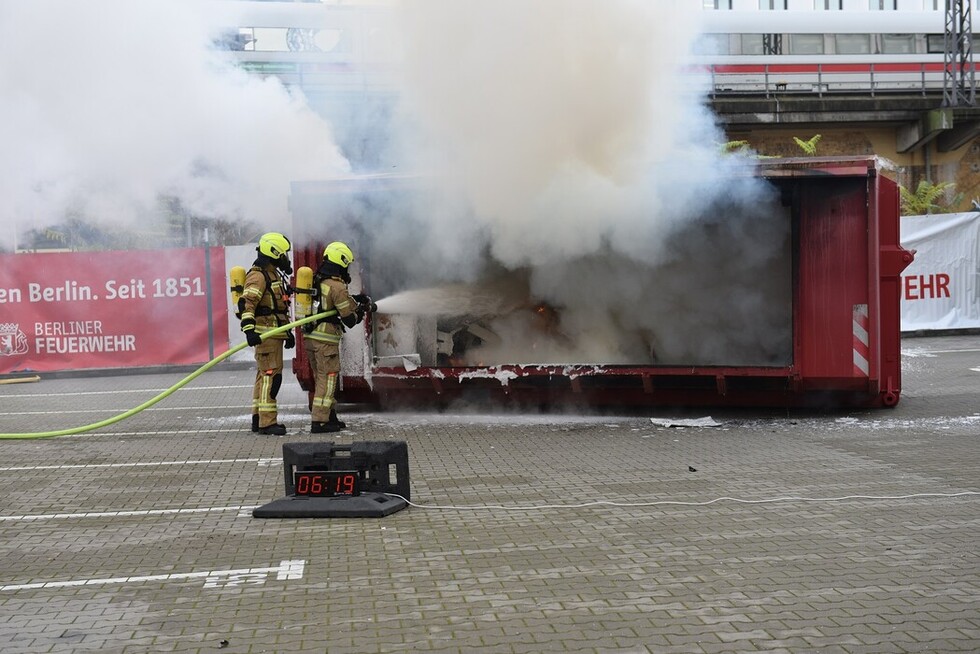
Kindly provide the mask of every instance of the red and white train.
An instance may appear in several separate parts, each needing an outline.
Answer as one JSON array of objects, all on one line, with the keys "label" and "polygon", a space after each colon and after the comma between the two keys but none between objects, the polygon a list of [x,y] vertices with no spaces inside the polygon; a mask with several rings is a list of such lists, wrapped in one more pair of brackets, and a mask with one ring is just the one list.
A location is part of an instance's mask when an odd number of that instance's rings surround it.
[{"label": "red and white train", "polygon": [[[770,0],[719,0],[715,4],[705,1],[700,12],[702,35],[695,47],[694,64],[711,75],[714,93],[804,92],[817,93],[939,92],[944,88],[945,14],[943,0],[773,0],[774,9],[742,8],[768,6]],[[388,81],[386,73],[395,65],[392,44],[396,32],[389,0],[332,4],[313,2],[249,2],[222,0],[207,5],[230,27],[238,25],[238,34],[231,34],[230,46],[242,67],[255,72],[276,74],[288,84],[360,87],[383,87]],[[974,25],[980,25],[980,15],[975,10],[969,15]],[[964,72],[975,78],[975,63]],[[806,4],[810,9],[792,9]],[[913,5],[922,9],[904,10]]]},{"label": "red and white train", "polygon": [[[710,73],[715,93],[801,92],[820,93],[936,92],[943,90],[945,73],[945,11],[784,11],[751,11],[705,10],[703,34],[697,46],[696,63]],[[967,76],[976,73],[974,64],[963,71]]]}]

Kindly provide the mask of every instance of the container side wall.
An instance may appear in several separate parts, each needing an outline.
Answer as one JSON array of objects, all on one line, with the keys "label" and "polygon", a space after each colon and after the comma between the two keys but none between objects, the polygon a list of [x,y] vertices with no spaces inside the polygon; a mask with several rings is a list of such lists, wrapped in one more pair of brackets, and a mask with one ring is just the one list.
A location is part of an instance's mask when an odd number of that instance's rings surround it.
[{"label": "container side wall", "polygon": [[868,204],[866,178],[830,177],[806,184],[801,191],[800,228],[798,338],[800,370],[809,387],[831,387],[841,380],[867,380],[867,349],[861,352],[865,364],[856,363],[856,340],[867,339],[868,327],[869,279]]},{"label": "container side wall", "polygon": [[879,383],[882,404],[893,407],[898,402],[901,389],[901,346],[900,335],[901,313],[901,272],[913,261],[913,254],[900,247],[900,199],[898,185],[895,181],[883,176],[878,176],[875,191],[879,258],[878,279],[879,303]]}]

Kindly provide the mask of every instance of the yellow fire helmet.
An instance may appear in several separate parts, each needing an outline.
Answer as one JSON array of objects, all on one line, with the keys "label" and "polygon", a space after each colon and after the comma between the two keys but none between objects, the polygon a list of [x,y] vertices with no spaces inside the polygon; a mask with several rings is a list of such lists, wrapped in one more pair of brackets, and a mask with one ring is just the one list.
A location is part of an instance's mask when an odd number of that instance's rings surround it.
[{"label": "yellow fire helmet", "polygon": [[333,242],[326,246],[323,253],[323,258],[340,266],[345,269],[354,261],[354,255],[350,248],[344,242]]},{"label": "yellow fire helmet", "polygon": [[271,232],[261,235],[257,249],[259,253],[277,261],[282,256],[289,252],[291,248],[291,244],[287,237],[280,233]]}]

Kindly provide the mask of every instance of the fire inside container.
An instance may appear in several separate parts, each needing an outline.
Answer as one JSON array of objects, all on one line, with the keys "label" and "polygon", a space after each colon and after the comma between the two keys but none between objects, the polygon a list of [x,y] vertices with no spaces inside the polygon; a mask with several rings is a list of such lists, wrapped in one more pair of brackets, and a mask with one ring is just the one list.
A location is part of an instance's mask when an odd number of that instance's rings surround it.
[{"label": "fire inside container", "polygon": [[[496,262],[492,252],[476,251],[464,277],[448,283],[432,248],[407,230],[386,238],[399,207],[408,215],[418,206],[418,181],[407,177],[295,184],[291,205],[301,239],[308,243],[309,266],[324,242],[342,237],[350,239],[360,259],[358,284],[379,301],[379,312],[370,319],[362,338],[345,339],[344,387],[351,399],[441,401],[471,392],[534,403],[569,402],[585,406],[608,404],[709,404],[786,406],[807,404],[894,405],[900,395],[898,275],[912,257],[898,246],[898,188],[875,158],[822,159],[762,161],[752,173],[766,185],[750,202],[714,201],[669,228],[644,257],[626,255],[613,244],[583,255],[507,268]],[[300,359],[293,365],[302,383],[305,362]]]}]

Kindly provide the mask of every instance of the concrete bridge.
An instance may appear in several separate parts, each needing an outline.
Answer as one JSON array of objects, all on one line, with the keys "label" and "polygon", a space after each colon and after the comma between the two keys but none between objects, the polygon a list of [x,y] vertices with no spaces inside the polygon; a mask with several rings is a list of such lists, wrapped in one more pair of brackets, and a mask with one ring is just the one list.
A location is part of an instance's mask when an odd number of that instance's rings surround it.
[{"label": "concrete bridge", "polygon": [[980,136],[980,106],[942,107],[943,93],[934,91],[906,93],[872,94],[868,91],[828,94],[781,93],[777,91],[751,94],[715,92],[709,104],[728,133],[756,132],[777,127],[813,130],[851,128],[893,129],[895,138],[894,153],[903,154],[920,150],[932,142],[937,152],[946,153],[955,151],[968,145]]}]

